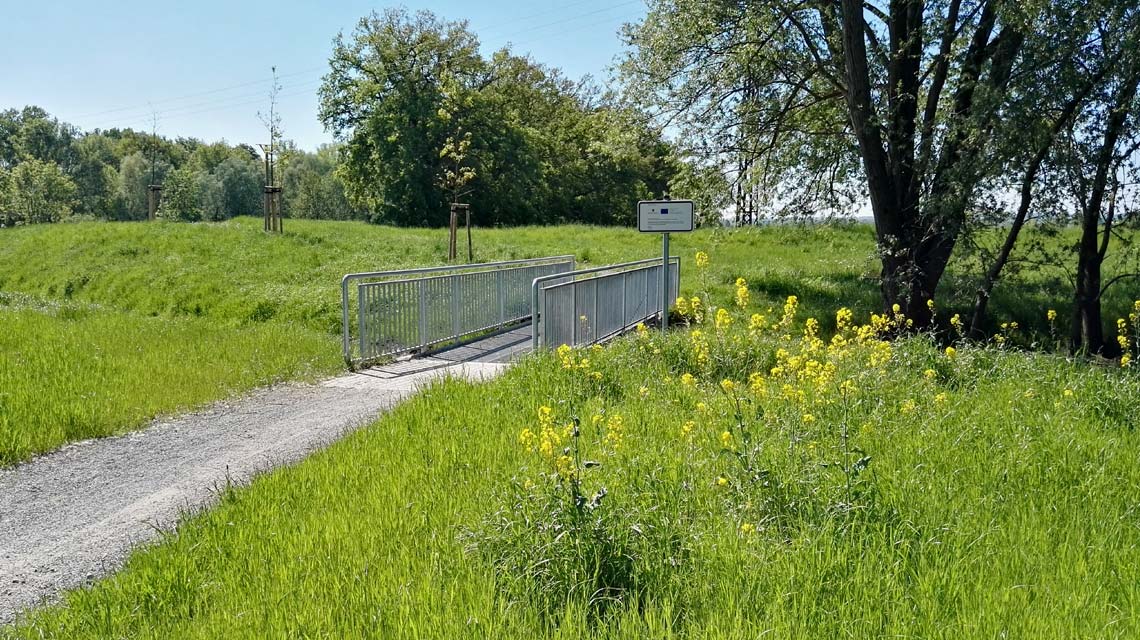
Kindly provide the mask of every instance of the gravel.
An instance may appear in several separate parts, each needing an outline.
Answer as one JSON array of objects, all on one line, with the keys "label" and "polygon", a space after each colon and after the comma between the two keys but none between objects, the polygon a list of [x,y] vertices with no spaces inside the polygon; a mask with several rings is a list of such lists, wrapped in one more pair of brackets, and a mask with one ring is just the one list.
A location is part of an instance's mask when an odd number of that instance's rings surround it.
[{"label": "gravel", "polygon": [[427,382],[446,375],[475,379],[494,376],[506,366],[493,360],[505,360],[526,349],[506,333],[496,343],[495,352],[468,347],[462,359],[446,353],[343,376],[312,385],[282,384],[187,415],[158,421],[146,428],[126,435],[76,443],[21,465],[0,470],[0,623],[13,622],[23,609],[57,600],[64,590],[87,585],[120,567],[131,549],[175,528],[180,518],[209,506],[226,482],[245,483],[255,474],[297,460],[375,418]]}]

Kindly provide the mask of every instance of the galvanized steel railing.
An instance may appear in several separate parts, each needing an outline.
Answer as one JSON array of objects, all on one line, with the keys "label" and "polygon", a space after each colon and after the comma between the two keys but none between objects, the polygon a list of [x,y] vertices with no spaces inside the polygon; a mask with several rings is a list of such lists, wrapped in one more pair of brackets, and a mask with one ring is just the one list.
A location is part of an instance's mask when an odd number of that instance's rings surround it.
[{"label": "galvanized steel railing", "polygon": [[601,341],[625,331],[637,324],[667,310],[670,301],[676,298],[679,287],[680,265],[678,256],[669,259],[669,296],[663,307],[661,279],[662,260],[657,258],[540,277],[533,281],[531,307],[536,311],[532,320],[532,345],[537,350],[540,346],[583,345]]},{"label": "galvanized steel railing", "polygon": [[[344,361],[351,364],[443,344],[526,320],[531,314],[529,295],[531,285],[536,278],[573,271],[575,264],[573,255],[545,258],[431,268],[352,274],[342,278],[342,320]],[[352,338],[350,287],[351,282],[357,282],[356,311],[357,339]]]}]

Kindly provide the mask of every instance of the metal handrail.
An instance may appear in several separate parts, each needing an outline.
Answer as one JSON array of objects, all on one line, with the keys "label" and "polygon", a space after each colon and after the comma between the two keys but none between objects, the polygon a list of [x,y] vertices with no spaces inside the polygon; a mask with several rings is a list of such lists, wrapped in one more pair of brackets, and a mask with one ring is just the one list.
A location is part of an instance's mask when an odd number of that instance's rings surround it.
[{"label": "metal handrail", "polygon": [[[539,322],[538,313],[540,301],[539,296],[541,290],[554,288],[568,283],[561,283],[548,287],[540,287],[542,283],[554,280],[564,280],[571,277],[575,283],[577,276],[631,270],[636,267],[660,265],[662,261],[659,257],[580,270],[559,274],[554,274],[537,278],[532,282],[532,297],[531,301],[532,317],[532,348],[537,351],[539,347]],[[677,265],[679,282],[680,257],[672,255],[669,259],[670,265]],[[663,301],[663,306],[667,309],[668,301]]]},{"label": "metal handrail", "polygon": [[485,272],[511,266],[528,265],[537,265],[560,262],[569,262],[572,272],[575,262],[575,255],[556,256],[472,264],[417,268],[348,274],[343,277],[341,282],[342,312],[342,347],[345,360],[349,364],[353,363],[351,332],[349,286],[351,282],[361,280],[385,280],[401,276],[429,276],[424,280],[442,276],[432,276],[428,274],[448,274],[455,275]]}]

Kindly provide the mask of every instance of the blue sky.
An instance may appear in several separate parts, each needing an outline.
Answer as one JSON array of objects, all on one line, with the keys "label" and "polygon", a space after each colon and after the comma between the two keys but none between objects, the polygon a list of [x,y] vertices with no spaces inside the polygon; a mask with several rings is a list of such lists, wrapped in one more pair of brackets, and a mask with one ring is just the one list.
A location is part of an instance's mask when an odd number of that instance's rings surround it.
[{"label": "blue sky", "polygon": [[503,0],[476,2],[453,0],[377,4],[347,0],[328,2],[203,1],[174,3],[125,1],[43,2],[6,3],[0,28],[0,109],[34,104],[83,129],[125,127],[149,130],[156,111],[161,135],[255,143],[266,137],[256,112],[267,109],[271,67],[276,64],[282,85],[280,105],[285,135],[307,150],[332,140],[317,120],[317,90],[337,32],[350,33],[359,18],[387,6],[405,6],[410,10],[427,9],[448,20],[468,20],[487,53],[510,43],[515,53],[528,53],[537,61],[561,68],[573,79],[589,73],[602,81],[622,48],[618,32],[623,23],[640,20],[646,12],[642,0],[567,0],[563,2]]}]

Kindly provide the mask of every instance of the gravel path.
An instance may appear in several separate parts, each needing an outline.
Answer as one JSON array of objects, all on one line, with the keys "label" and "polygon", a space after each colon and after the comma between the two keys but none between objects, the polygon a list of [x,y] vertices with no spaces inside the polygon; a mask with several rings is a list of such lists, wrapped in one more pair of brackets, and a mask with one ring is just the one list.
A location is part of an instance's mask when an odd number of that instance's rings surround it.
[{"label": "gravel path", "polygon": [[22,609],[56,598],[63,590],[87,584],[119,567],[131,548],[173,528],[182,515],[212,504],[217,489],[227,482],[245,483],[258,472],[295,461],[371,420],[427,383],[444,375],[478,379],[496,376],[512,358],[530,346],[524,328],[448,352],[335,378],[313,385],[281,385],[215,405],[204,411],[158,422],[145,429],[121,436],[80,442],[12,468],[0,469],[0,623],[11,622]]}]

